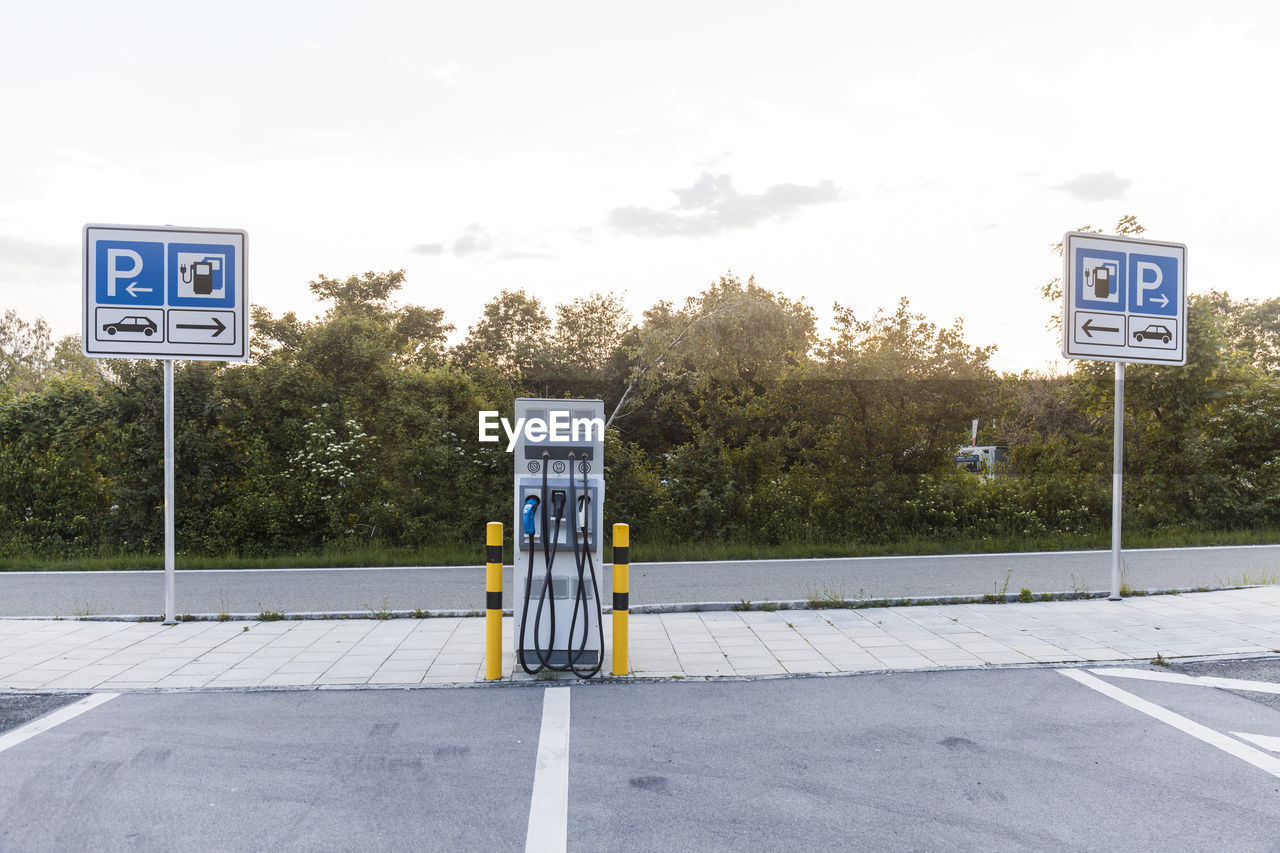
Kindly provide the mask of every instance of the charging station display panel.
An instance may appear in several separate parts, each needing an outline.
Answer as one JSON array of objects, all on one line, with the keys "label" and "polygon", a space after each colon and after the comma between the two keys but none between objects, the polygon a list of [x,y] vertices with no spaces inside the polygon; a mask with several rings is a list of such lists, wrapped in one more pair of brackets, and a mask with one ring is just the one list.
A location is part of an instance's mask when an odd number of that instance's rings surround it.
[{"label": "charging station display panel", "polygon": [[152,226],[86,225],[84,229],[82,352],[91,357],[109,357],[241,361],[248,359],[248,302],[246,282],[247,233],[241,230],[214,230]]},{"label": "charging station display panel", "polygon": [[[567,490],[572,486],[575,492],[588,494],[592,516],[588,532],[595,540],[603,522],[603,402],[598,400],[552,400],[520,398],[515,403],[515,422],[525,426],[519,430],[514,448],[516,529],[521,525],[521,508],[530,493],[541,490],[544,479],[552,490]],[[527,550],[527,541],[520,546]]]}]

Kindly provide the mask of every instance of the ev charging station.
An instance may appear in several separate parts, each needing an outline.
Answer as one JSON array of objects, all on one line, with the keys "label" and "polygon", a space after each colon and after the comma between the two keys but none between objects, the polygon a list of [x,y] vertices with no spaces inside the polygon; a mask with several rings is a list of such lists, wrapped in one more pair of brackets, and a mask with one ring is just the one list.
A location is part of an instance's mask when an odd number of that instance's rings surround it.
[{"label": "ev charging station", "polygon": [[605,487],[603,458],[604,408],[602,400],[518,398],[513,411],[519,428],[512,451],[514,466],[514,620],[516,661],[528,675],[542,671],[569,672],[588,679],[600,671],[604,658],[602,616],[597,569],[601,564]]}]

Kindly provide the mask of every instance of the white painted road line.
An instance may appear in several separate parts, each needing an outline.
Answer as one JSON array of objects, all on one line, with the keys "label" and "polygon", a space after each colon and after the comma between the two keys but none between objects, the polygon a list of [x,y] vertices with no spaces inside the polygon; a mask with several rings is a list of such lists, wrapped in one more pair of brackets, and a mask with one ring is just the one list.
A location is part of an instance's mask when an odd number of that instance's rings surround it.
[{"label": "white painted road line", "polygon": [[97,693],[45,715],[21,727],[0,735],[0,753],[58,725],[76,717],[113,699],[120,694],[108,693]]},{"label": "white painted road line", "polygon": [[1063,669],[1057,671],[1061,674],[1179,730],[1280,778],[1280,760],[1244,744],[1226,735],[1118,688],[1081,670]]},{"label": "white painted road line", "polygon": [[1280,752],[1280,737],[1239,732],[1231,732],[1232,735],[1249,741],[1256,745],[1273,752]]},{"label": "white painted road line", "polygon": [[1208,676],[1192,676],[1127,668],[1096,668],[1090,670],[1093,674],[1103,676],[1165,682],[1193,686],[1213,687],[1220,689],[1259,692],[1280,695],[1280,683],[1256,681]]},{"label": "white painted road line", "polygon": [[526,841],[526,853],[563,853],[567,848],[567,827],[570,715],[570,688],[546,688],[545,693]]}]

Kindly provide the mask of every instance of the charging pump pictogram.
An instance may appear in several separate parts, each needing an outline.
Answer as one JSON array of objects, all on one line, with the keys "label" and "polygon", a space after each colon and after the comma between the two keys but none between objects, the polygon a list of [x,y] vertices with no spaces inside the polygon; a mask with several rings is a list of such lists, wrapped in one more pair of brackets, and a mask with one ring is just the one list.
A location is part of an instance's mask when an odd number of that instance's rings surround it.
[{"label": "charging pump pictogram", "polygon": [[[601,566],[604,492],[603,461],[603,429],[592,429],[585,424],[604,425],[602,400],[541,399],[519,398],[514,402],[516,420],[566,425],[566,430],[551,430],[543,437],[531,437],[523,430],[513,448],[516,557],[514,576],[515,651],[518,664],[528,675],[547,670],[589,678],[599,673],[604,660],[602,612],[596,566]],[[571,423],[583,428],[568,429]]]},{"label": "charging pump pictogram", "polygon": [[1104,300],[1109,297],[1111,285],[1110,276],[1110,269],[1104,265],[1100,265],[1091,269],[1086,269],[1085,274],[1087,288],[1091,280],[1094,299]]},{"label": "charging pump pictogram", "polygon": [[212,256],[194,260],[190,263],[180,263],[179,272],[183,284],[190,286],[193,294],[200,296],[212,295],[215,290],[221,290],[223,286],[221,270],[222,258],[217,256]]},{"label": "charging pump pictogram", "polygon": [[1091,258],[1085,258],[1083,272],[1083,291],[1081,295],[1094,302],[1119,304],[1121,300],[1120,288],[1122,284],[1118,271],[1118,263]]}]

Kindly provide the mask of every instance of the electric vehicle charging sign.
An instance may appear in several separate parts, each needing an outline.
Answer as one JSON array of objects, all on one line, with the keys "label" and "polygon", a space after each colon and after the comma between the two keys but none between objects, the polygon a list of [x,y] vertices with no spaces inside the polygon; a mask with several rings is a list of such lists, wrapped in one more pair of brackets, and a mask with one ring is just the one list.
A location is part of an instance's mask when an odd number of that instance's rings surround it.
[{"label": "electric vehicle charging sign", "polygon": [[1135,363],[1182,365],[1186,364],[1186,245],[1069,231],[1064,237],[1064,298],[1063,353],[1065,358]]},{"label": "electric vehicle charging sign", "polygon": [[241,361],[248,359],[246,264],[247,233],[241,230],[217,230],[146,226],[86,225],[84,231],[84,323],[81,348],[87,356],[104,357]]}]

